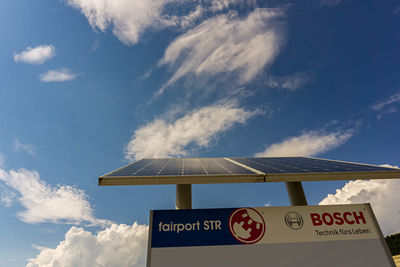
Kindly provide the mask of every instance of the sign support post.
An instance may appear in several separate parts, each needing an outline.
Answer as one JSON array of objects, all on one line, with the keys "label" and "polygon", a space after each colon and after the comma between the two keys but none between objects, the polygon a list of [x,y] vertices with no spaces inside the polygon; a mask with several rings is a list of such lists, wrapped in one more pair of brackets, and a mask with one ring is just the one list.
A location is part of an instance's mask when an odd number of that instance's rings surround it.
[{"label": "sign support post", "polygon": [[307,202],[303,188],[302,183],[298,181],[296,182],[286,182],[286,186],[290,200],[292,206],[297,206],[308,205]]},{"label": "sign support post", "polygon": [[176,187],[176,209],[191,209],[192,207],[192,185],[190,184],[177,184]]}]

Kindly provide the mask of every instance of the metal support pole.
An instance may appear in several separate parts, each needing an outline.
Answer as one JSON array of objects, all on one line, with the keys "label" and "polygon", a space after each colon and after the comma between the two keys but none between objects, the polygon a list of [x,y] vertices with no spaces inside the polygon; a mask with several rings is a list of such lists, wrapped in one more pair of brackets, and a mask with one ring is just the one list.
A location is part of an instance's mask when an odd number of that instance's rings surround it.
[{"label": "metal support pole", "polygon": [[290,200],[292,206],[295,206],[308,205],[307,202],[303,188],[301,182],[286,182],[286,186]]},{"label": "metal support pole", "polygon": [[190,184],[177,184],[176,187],[176,209],[191,209],[192,207],[192,185]]}]

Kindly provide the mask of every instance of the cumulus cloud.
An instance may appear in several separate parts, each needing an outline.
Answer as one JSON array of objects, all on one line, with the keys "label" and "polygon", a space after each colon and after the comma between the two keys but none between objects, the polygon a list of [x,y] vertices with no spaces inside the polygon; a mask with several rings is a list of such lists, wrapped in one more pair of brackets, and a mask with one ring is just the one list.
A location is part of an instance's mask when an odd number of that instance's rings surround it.
[{"label": "cumulus cloud", "polygon": [[37,155],[36,154],[36,147],[31,144],[24,144],[20,142],[18,138],[15,138],[14,140],[14,144],[13,151],[16,152],[25,152],[33,156]]},{"label": "cumulus cloud", "polygon": [[14,61],[16,62],[20,62],[34,64],[41,64],[55,56],[55,47],[51,45],[39,45],[41,46],[33,47],[29,47],[25,50],[19,53],[14,54]]},{"label": "cumulus cloud", "polygon": [[[25,210],[18,213],[18,217],[23,221],[29,223],[40,223],[45,222],[78,224],[86,222],[92,225],[106,225],[108,221],[96,219],[93,214],[93,210],[84,191],[65,185],[55,187],[51,187],[41,180],[38,172],[23,169],[7,171],[0,169],[0,181],[3,181],[10,191],[18,200]],[[6,196],[9,197],[10,193]]]},{"label": "cumulus cloud", "polygon": [[152,122],[145,125],[136,130],[125,149],[126,157],[129,160],[135,160],[148,157],[156,157],[187,156],[186,148],[190,145],[194,145],[198,147],[207,147],[211,141],[216,139],[220,133],[224,132],[231,128],[238,123],[244,124],[250,118],[261,111],[251,111],[245,110],[239,107],[233,102],[226,102],[226,103],[203,107],[195,110],[172,122],[161,119],[156,119]]},{"label": "cumulus cloud", "polygon": [[293,156],[310,156],[322,153],[328,151],[337,147],[341,145],[347,141],[352,136],[354,131],[352,130],[343,131],[327,132],[319,130],[313,130],[303,133],[302,135],[289,138],[280,143],[273,144],[268,147],[263,151],[256,154],[254,156],[263,157]]},{"label": "cumulus cloud", "polygon": [[172,42],[165,51],[164,57],[160,60],[159,65],[168,65],[176,69],[173,75],[163,87],[157,92],[160,94],[168,87],[187,74],[202,75],[209,76],[219,74],[235,73],[238,78],[238,83],[242,84],[251,80],[265,67],[271,64],[274,60],[284,42],[284,36],[282,26],[277,20],[283,16],[283,11],[278,9],[256,9],[245,18],[241,18],[235,13],[224,14],[207,20],[203,22],[198,26],[182,35]]},{"label": "cumulus cloud", "polygon": [[162,12],[165,5],[174,1],[172,0],[138,1],[120,0],[65,0],[67,4],[81,11],[86,17],[93,28],[105,32],[108,28],[112,28],[113,35],[116,35],[119,40],[125,44],[132,45],[137,43],[141,34],[148,28],[161,26],[169,22],[163,22],[162,17]]},{"label": "cumulus cloud", "polygon": [[74,80],[79,75],[75,73],[72,73],[69,69],[65,68],[62,68],[60,69],[51,70],[47,72],[40,75],[40,80],[43,82],[62,82]]},{"label": "cumulus cloud", "polygon": [[146,263],[147,240],[148,232],[148,226],[135,223],[132,226],[112,224],[111,226],[95,234],[93,234],[81,228],[73,227],[66,233],[64,241],[60,242],[56,248],[39,248],[41,251],[36,257],[28,260],[27,267],[53,266],[74,267],[78,266],[83,267],[99,267],[103,266],[114,267],[145,267]]},{"label": "cumulus cloud", "polygon": [[[318,204],[323,205],[344,204],[363,203],[371,203],[373,209],[383,233],[386,235],[400,232],[400,209],[399,205],[400,201],[400,179],[394,179],[392,180],[359,180],[347,182],[341,189],[337,189],[335,194],[329,194]],[[388,165],[382,165],[388,167]]]},{"label": "cumulus cloud", "polygon": [[291,90],[295,90],[303,87],[304,85],[313,80],[314,76],[312,72],[302,71],[304,72],[297,72],[293,74],[280,77],[268,76],[267,81],[267,86],[274,88],[284,89]]}]

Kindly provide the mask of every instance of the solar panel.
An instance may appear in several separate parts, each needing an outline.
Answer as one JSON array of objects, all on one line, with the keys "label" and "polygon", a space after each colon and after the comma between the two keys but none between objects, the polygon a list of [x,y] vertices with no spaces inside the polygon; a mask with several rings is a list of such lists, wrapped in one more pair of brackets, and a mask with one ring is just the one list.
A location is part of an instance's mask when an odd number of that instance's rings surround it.
[{"label": "solar panel", "polygon": [[338,161],[301,157],[266,157],[256,158],[231,158],[233,160],[268,174],[273,173],[294,173],[327,172],[343,172],[366,171],[377,171],[394,170],[390,168],[380,167],[371,165],[352,163],[347,163]]},{"label": "solar panel", "polygon": [[355,163],[304,157],[251,157],[247,158],[230,158],[233,160],[247,166],[265,173],[265,182],[282,181],[304,181],[327,180],[339,180],[362,179],[387,178],[400,178],[400,169],[387,168],[379,166]]},{"label": "solar panel", "polygon": [[163,159],[143,159],[104,175],[100,177],[99,182],[100,185],[130,184],[134,185],[145,184],[185,184],[222,183],[245,182],[265,182],[262,174],[254,172],[231,161],[223,158],[189,158],[181,159],[169,158]]},{"label": "solar panel", "polygon": [[220,183],[255,182],[280,182],[303,181],[339,180],[362,179],[371,179],[400,178],[400,169],[396,169],[364,164],[346,162],[322,159],[303,157],[247,157],[245,158],[191,158],[177,159],[173,158],[143,159],[104,175],[99,178],[99,185],[126,185],[161,184],[197,184]]}]

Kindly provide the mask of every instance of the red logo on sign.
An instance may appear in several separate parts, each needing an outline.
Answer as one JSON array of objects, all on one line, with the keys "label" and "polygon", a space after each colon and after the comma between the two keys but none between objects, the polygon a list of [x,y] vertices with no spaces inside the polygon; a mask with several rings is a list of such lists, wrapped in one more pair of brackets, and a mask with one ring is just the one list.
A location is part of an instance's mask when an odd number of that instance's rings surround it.
[{"label": "red logo on sign", "polygon": [[229,221],[229,226],[231,234],[239,241],[246,244],[253,244],[257,242],[264,236],[266,227],[262,216],[255,210],[251,208],[241,208],[234,211],[231,215]]}]

